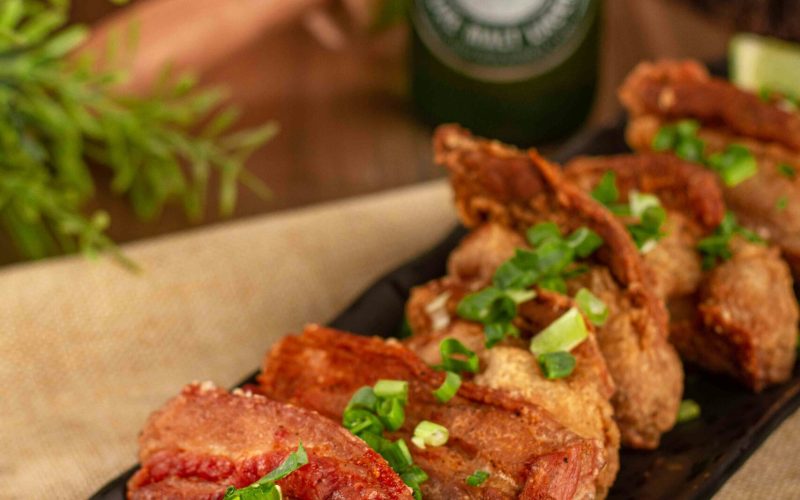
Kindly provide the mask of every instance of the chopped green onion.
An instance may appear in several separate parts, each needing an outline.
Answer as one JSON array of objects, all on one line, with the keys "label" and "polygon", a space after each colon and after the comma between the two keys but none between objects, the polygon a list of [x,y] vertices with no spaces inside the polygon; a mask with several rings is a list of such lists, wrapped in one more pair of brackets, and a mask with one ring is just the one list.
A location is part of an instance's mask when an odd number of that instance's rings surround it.
[{"label": "chopped green onion", "polygon": [[557,379],[569,376],[573,371],[576,364],[576,360],[574,356],[568,352],[562,351],[545,353],[538,356],[538,361],[543,373],[547,379]]},{"label": "chopped green onion", "polygon": [[364,386],[357,390],[353,395],[345,410],[357,408],[360,409],[365,409],[370,411],[374,411],[377,403],[377,397],[372,387]]},{"label": "chopped green onion", "polygon": [[446,444],[449,438],[449,432],[447,428],[439,424],[426,420],[422,420],[416,427],[411,441],[418,447],[424,449],[428,446],[438,447]]},{"label": "chopped green onion", "polygon": [[389,431],[396,431],[401,427],[405,419],[405,413],[404,411],[405,401],[397,397],[390,397],[390,398],[379,401],[376,413],[380,420]]},{"label": "chopped green onion", "polygon": [[675,129],[678,137],[682,139],[690,139],[695,137],[700,128],[700,123],[696,120],[689,119],[685,119],[680,121],[675,124]]},{"label": "chopped green onion", "polygon": [[406,485],[410,486],[414,491],[415,498],[421,499],[420,484],[428,480],[429,477],[419,466],[413,465],[404,472],[399,475],[402,478]]},{"label": "chopped green onion", "polygon": [[408,396],[408,382],[400,380],[378,380],[374,387],[374,394],[379,398],[397,398],[406,403]]},{"label": "chopped green onion", "polygon": [[489,287],[479,291],[465,296],[459,303],[457,307],[457,314],[461,317],[468,320],[484,323],[503,321],[511,321],[516,315],[516,305],[513,300],[509,297],[500,289],[493,287]]},{"label": "chopped green onion", "polygon": [[561,239],[561,233],[556,223],[554,222],[543,222],[529,228],[526,232],[526,237],[531,246],[536,247],[550,239]]},{"label": "chopped green onion", "polygon": [[482,470],[476,470],[475,472],[466,478],[466,482],[469,486],[476,487],[480,486],[490,477],[490,473]]},{"label": "chopped green onion", "polygon": [[385,446],[391,443],[382,436],[382,432],[379,434],[367,431],[364,431],[356,435],[361,438],[368,446],[374,450],[379,453],[383,448]]},{"label": "chopped green onion", "polygon": [[536,256],[536,270],[540,273],[546,275],[551,275],[558,274],[574,261],[574,251],[564,240],[558,239],[550,239],[545,241],[535,249],[534,253]]},{"label": "chopped green onion", "polygon": [[397,441],[386,443],[379,452],[387,461],[392,468],[396,471],[402,471],[413,464],[412,458],[409,450],[404,440],[399,438]]},{"label": "chopped green onion", "polygon": [[357,435],[365,431],[380,434],[384,431],[384,424],[375,413],[364,409],[354,408],[345,410],[343,416],[342,425],[353,433]]},{"label": "chopped green onion", "polygon": [[594,326],[603,326],[608,318],[609,312],[608,308],[604,302],[596,296],[589,290],[585,288],[581,288],[575,295],[575,300],[578,307],[581,311],[589,320]]},{"label": "chopped green onion", "polygon": [[460,375],[454,372],[448,371],[446,374],[445,378],[440,387],[432,392],[440,403],[445,403],[454,397],[461,385],[462,381]]},{"label": "chopped green onion", "polygon": [[492,283],[496,287],[501,290],[522,289],[526,289],[533,285],[538,280],[538,273],[530,269],[524,269],[520,267],[517,262],[512,258],[499,266],[495,272]]},{"label": "chopped green onion", "polygon": [[700,406],[694,401],[690,399],[685,400],[681,401],[678,412],[677,423],[682,423],[694,420],[700,417],[701,413]]},{"label": "chopped green onion", "polygon": [[609,205],[615,203],[619,200],[619,192],[616,186],[616,174],[612,171],[606,171],[601,178],[599,182],[591,193],[592,197],[603,205]]},{"label": "chopped green onion", "polygon": [[563,351],[568,352],[585,340],[588,336],[588,330],[584,321],[583,317],[577,308],[573,307],[568,311],[531,339],[530,348],[531,352],[538,357],[542,354]]},{"label": "chopped green onion", "polygon": [[489,323],[484,326],[484,331],[486,338],[485,347],[488,348],[494,347],[495,345],[503,340],[508,336],[518,336],[518,331],[512,323],[508,322],[501,322],[499,323]]},{"label": "chopped green onion", "polygon": [[442,361],[441,365],[443,369],[457,373],[466,372],[477,373],[479,369],[479,360],[477,354],[465,346],[459,340],[452,338],[445,338],[440,344],[440,350]]},{"label": "chopped green onion", "polygon": [[672,150],[678,141],[678,136],[676,128],[673,126],[662,126],[653,138],[652,149],[659,152],[664,151]]},{"label": "chopped green onion", "polygon": [[297,450],[289,454],[280,465],[260,479],[256,482],[244,488],[236,489],[231,486],[226,489],[224,500],[282,500],[280,488],[273,483],[286,477],[308,463],[308,455],[300,442],[298,446]]},{"label": "chopped green onion", "polygon": [[690,138],[681,138],[675,149],[675,154],[679,157],[687,161],[698,162],[702,162],[704,155],[705,144],[701,139],[694,137]]},{"label": "chopped green onion", "polygon": [[572,248],[576,256],[580,258],[585,258],[589,256],[603,244],[603,239],[595,232],[585,227],[581,227],[573,232],[566,240],[567,245]]},{"label": "chopped green onion", "polygon": [[709,269],[721,261],[730,259],[732,255],[730,248],[730,242],[734,235],[739,235],[751,242],[760,244],[765,241],[755,233],[739,225],[733,213],[729,211],[725,215],[722,221],[712,235],[702,239],[698,242],[697,247],[703,257],[703,265],[704,269]]},{"label": "chopped green onion", "polygon": [[780,163],[777,167],[779,173],[785,177],[791,179],[795,179],[797,175],[796,169],[792,166],[785,163]]},{"label": "chopped green onion", "polygon": [[516,304],[520,304],[531,300],[536,297],[536,292],[533,290],[528,290],[512,289],[506,291],[506,295],[510,297]]},{"label": "chopped green onion", "polygon": [[657,208],[661,206],[659,198],[652,194],[641,193],[633,189],[629,194],[629,206],[631,211],[631,215],[639,218],[643,217],[647,209],[655,207]]},{"label": "chopped green onion", "polygon": [[724,152],[711,155],[708,159],[708,165],[720,175],[726,186],[735,186],[755,175],[758,170],[756,159],[746,147],[738,144],[732,144],[727,147]]},{"label": "chopped green onion", "polygon": [[780,196],[776,202],[776,210],[780,212],[785,210],[788,206],[788,197],[786,196]]},{"label": "chopped green onion", "polygon": [[563,294],[567,294],[567,288],[566,281],[562,277],[558,276],[549,277],[543,278],[539,281],[538,286],[543,289],[554,291]]}]

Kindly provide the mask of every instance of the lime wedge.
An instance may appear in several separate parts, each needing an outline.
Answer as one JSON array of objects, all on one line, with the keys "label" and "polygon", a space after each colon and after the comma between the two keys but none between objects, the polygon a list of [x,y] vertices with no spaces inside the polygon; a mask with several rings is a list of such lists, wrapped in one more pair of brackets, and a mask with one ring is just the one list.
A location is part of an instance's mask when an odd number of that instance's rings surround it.
[{"label": "lime wedge", "polygon": [[791,97],[800,97],[800,45],[790,43],[775,39],[749,34],[738,34],[731,38],[729,49],[730,78],[733,83],[742,88],[756,92],[764,90],[781,93]]}]

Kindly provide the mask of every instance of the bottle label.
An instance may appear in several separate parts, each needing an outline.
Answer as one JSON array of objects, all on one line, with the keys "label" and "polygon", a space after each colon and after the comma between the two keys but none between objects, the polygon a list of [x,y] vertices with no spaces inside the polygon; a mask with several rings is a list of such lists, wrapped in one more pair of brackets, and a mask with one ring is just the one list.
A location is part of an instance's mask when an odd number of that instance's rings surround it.
[{"label": "bottle label", "polygon": [[415,27],[421,39],[431,52],[453,69],[484,80],[509,81],[532,77],[555,67],[572,54],[585,37],[596,13],[591,4],[594,0],[416,0],[414,14]]}]

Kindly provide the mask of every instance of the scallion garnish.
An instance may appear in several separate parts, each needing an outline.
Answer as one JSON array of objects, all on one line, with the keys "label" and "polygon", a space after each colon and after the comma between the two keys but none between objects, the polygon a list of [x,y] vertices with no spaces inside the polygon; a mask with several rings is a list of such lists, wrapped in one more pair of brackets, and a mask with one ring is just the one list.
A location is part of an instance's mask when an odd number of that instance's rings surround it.
[{"label": "scallion garnish", "polygon": [[531,352],[538,357],[542,354],[564,351],[568,352],[585,340],[588,336],[588,330],[583,317],[577,308],[573,307],[568,311],[531,339],[530,348]]},{"label": "scallion garnish", "polygon": [[699,124],[696,120],[684,120],[672,125],[662,126],[653,138],[652,149],[656,151],[672,151],[679,157],[685,160],[700,163],[717,172],[727,186],[733,187],[748,179],[757,173],[757,163],[755,158],[747,148],[738,144],[731,144],[722,152],[709,155],[704,154],[705,144],[697,135]]},{"label": "scallion garnish", "polygon": [[449,432],[447,428],[439,424],[426,420],[422,420],[416,427],[411,441],[419,448],[425,449],[428,446],[436,447],[445,445],[449,438]]},{"label": "scallion garnish", "polygon": [[695,401],[690,399],[685,400],[681,401],[678,412],[677,419],[677,423],[682,423],[694,420],[700,417],[701,413],[700,407]]},{"label": "scallion garnish", "polygon": [[715,266],[718,262],[730,259],[732,255],[730,247],[730,242],[734,235],[739,235],[751,242],[756,243],[764,243],[763,239],[753,232],[743,227],[738,224],[735,217],[732,212],[726,212],[721,223],[711,235],[698,241],[697,247],[703,258],[703,265],[704,269],[709,269]]},{"label": "scallion garnish", "polygon": [[557,379],[569,376],[573,371],[576,364],[576,360],[574,356],[568,352],[562,351],[545,353],[538,356],[537,360],[546,379]]},{"label": "scallion garnish", "polygon": [[549,239],[561,239],[561,233],[556,223],[552,222],[544,222],[531,227],[526,232],[526,238],[532,247],[536,247]]},{"label": "scallion garnish", "polygon": [[707,160],[707,165],[719,174],[726,186],[735,186],[755,175],[758,170],[756,159],[746,147],[738,144],[731,144],[723,152],[710,155]]},{"label": "scallion garnish", "polygon": [[280,500],[282,496],[280,489],[274,482],[284,478],[308,463],[307,453],[300,442],[296,451],[289,454],[279,466],[260,479],[256,482],[244,488],[237,489],[232,486],[228,487],[225,493],[224,500]]},{"label": "scallion garnish", "polygon": [[797,175],[796,169],[792,166],[785,163],[780,163],[777,167],[778,172],[783,176],[789,179],[795,179]]},{"label": "scallion garnish", "polygon": [[598,186],[603,185],[602,191],[604,194],[599,198],[593,194],[598,190],[597,186],[592,194],[616,215],[634,217],[640,220],[636,223],[627,224],[627,229],[635,243],[642,253],[649,251],[664,234],[661,229],[666,219],[666,213],[659,200],[655,195],[641,193],[632,190],[629,195],[629,205],[622,205],[618,203],[619,193],[616,187],[616,174],[612,171],[607,171],[603,176]]},{"label": "scallion garnish", "polygon": [[596,296],[589,290],[585,288],[581,288],[575,295],[575,300],[578,307],[591,323],[596,326],[603,326],[608,318],[609,312],[608,308],[604,302]]},{"label": "scallion garnish", "polygon": [[446,374],[445,378],[440,387],[432,392],[440,403],[445,403],[454,397],[461,385],[462,380],[459,374],[449,371]]},{"label": "scallion garnish", "polygon": [[476,487],[480,486],[490,477],[490,473],[482,470],[476,470],[475,472],[466,478],[466,482],[469,486]]},{"label": "scallion garnish", "polygon": [[566,240],[567,245],[572,248],[575,254],[579,258],[585,258],[589,256],[603,244],[602,238],[595,232],[585,227],[581,227],[574,231]]},{"label": "scallion garnish", "polygon": [[[427,480],[427,475],[414,464],[407,446],[402,439],[393,442],[383,436],[384,430],[396,431],[403,425],[405,418],[405,406],[408,401],[408,382],[397,380],[379,380],[374,387],[365,386],[355,392],[347,406],[342,418],[343,426],[360,438],[369,446],[383,457],[413,491],[415,498],[421,499],[420,483]],[[250,500],[243,497],[237,500]]]},{"label": "scallion garnish", "polygon": [[782,196],[777,199],[776,204],[776,210],[780,212],[785,211],[788,206],[788,201],[789,201],[787,196]]},{"label": "scallion garnish", "polygon": [[479,360],[477,354],[465,346],[459,340],[452,338],[446,338],[440,342],[440,351],[442,359],[441,367],[446,370],[458,373],[464,372],[477,373],[479,369]]},{"label": "scallion garnish", "polygon": [[381,379],[374,386],[374,395],[378,398],[386,399],[387,398],[399,399],[406,403],[408,396],[408,382],[399,380],[385,380]]}]

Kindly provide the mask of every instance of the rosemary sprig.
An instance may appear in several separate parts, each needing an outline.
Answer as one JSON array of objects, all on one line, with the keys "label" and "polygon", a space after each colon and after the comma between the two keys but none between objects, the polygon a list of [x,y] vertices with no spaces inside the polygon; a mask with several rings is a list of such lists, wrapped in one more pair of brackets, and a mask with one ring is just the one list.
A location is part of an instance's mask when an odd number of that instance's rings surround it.
[{"label": "rosemary sprig", "polygon": [[146,97],[122,96],[114,90],[125,74],[115,69],[98,70],[91,57],[68,57],[86,38],[88,31],[83,25],[66,25],[70,0],[0,0],[0,222],[22,255],[33,259],[61,253],[80,251],[89,256],[115,248],[105,232],[111,220],[103,210],[87,215],[83,209],[96,190],[91,165],[111,171],[111,191],[128,199],[137,215],[145,220],[157,216],[166,204],[179,203],[192,221],[203,217],[209,178],[215,172],[220,176],[219,210],[224,216],[233,213],[239,181],[263,197],[270,193],[258,179],[243,168],[246,158],[279,130],[274,122],[258,128],[233,133],[229,132],[239,116],[234,108],[219,108],[224,94],[217,89],[200,90],[192,77],[173,78],[167,70],[157,87]]}]

